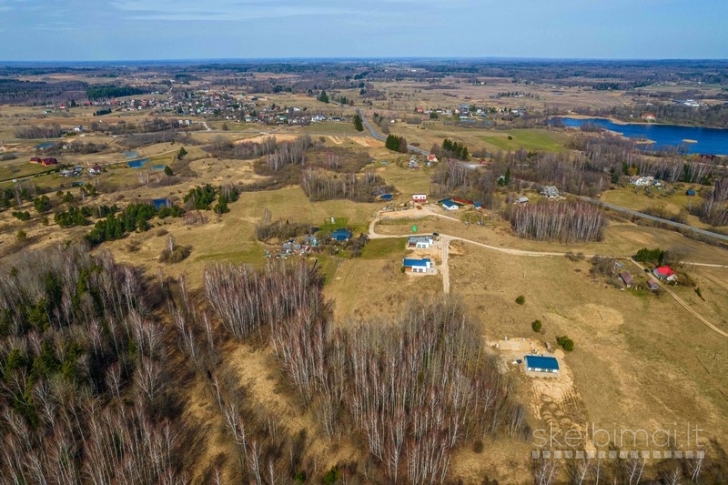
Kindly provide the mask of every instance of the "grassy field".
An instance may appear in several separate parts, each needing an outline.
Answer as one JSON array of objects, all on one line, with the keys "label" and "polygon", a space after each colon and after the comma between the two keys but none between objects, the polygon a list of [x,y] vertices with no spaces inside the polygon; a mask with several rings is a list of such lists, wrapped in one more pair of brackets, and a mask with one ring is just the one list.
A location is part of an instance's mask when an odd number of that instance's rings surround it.
[{"label": "grassy field", "polygon": [[[725,340],[718,337],[667,296],[637,295],[594,280],[588,275],[588,262],[574,263],[559,257],[537,259],[505,255],[454,242],[455,255],[451,255],[451,291],[469,307],[481,321],[485,338],[490,340],[530,338],[555,344],[556,335],[566,335],[574,340],[577,348],[562,359],[573,378],[573,385],[558,387],[540,379],[532,380],[515,371],[511,372],[519,381],[519,395],[526,396],[529,402],[529,422],[534,428],[546,426],[556,416],[556,426],[579,429],[586,421],[610,429],[655,429],[668,423],[693,423],[708,431],[703,438],[728,436],[728,403],[721,394],[728,392],[728,368],[725,364],[727,356],[721,356],[722,369],[709,375],[701,363],[708,361],[716,352],[724,354]],[[536,319],[543,321],[543,332],[535,335],[529,323]],[[517,305],[514,300],[519,295],[525,295],[525,305]],[[489,464],[475,464],[487,472],[487,466],[494,466],[489,455]],[[506,467],[512,457],[506,456],[500,466]],[[507,483],[520,483],[515,478]]]},{"label": "grassy field", "polygon": [[416,193],[423,194],[429,194],[430,190],[432,171],[433,169],[425,167],[421,168],[415,170],[398,166],[394,163],[390,163],[385,166],[380,166],[376,170],[377,174],[384,178],[387,183],[394,185],[396,189],[402,195],[399,200],[404,201],[411,201],[411,195]]},{"label": "grassy field", "polygon": [[375,239],[368,242],[363,251],[361,257],[363,259],[395,259],[404,255],[407,240],[404,238],[394,238],[390,239]]},{"label": "grassy field", "polygon": [[499,149],[506,151],[514,151],[523,148],[529,151],[540,151],[555,152],[564,151],[567,138],[565,134],[548,130],[528,129],[515,129],[501,132],[490,132],[486,135],[481,135],[479,139]]},{"label": "grassy field", "polygon": [[[664,210],[669,215],[675,216],[681,213],[689,212],[686,216],[687,223],[692,226],[705,229],[712,229],[710,225],[703,222],[696,216],[689,214],[691,208],[700,206],[703,202],[703,198],[699,196],[688,196],[684,193],[689,189],[700,190],[700,186],[689,184],[672,184],[659,191],[652,189],[648,192],[644,188],[629,186],[603,192],[600,199],[613,204],[639,211],[648,211],[652,209]],[[722,230],[728,230],[728,227],[723,227]]]}]

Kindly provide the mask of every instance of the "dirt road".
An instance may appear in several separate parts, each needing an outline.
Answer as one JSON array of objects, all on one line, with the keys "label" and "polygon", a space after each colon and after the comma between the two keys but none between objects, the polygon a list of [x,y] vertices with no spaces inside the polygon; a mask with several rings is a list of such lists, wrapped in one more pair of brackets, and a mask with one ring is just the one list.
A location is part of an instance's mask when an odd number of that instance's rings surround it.
[{"label": "dirt road", "polygon": [[[728,333],[717,327],[695,311],[683,300],[667,287],[668,286],[661,281],[655,278],[654,281],[656,281],[661,288],[674,299],[678,304],[684,308],[704,324],[711,329],[724,337],[728,338]],[[629,260],[642,271],[644,271],[644,267],[632,259]]]},{"label": "dirt road", "polygon": [[[446,295],[450,292],[449,265],[448,259],[449,253],[449,245],[451,241],[459,241],[503,253],[516,256],[539,257],[564,257],[566,253],[558,252],[548,252],[530,251],[493,246],[463,238],[444,234],[440,234],[440,240],[442,244],[442,260],[443,290]],[[439,214],[426,207],[420,210],[407,210],[392,212],[378,212],[370,223],[368,235],[370,239],[393,238],[409,237],[405,235],[383,235],[375,233],[375,226],[380,220],[381,215],[388,215],[385,219],[426,217],[433,216],[461,222],[455,218]],[[728,333],[717,327],[694,310],[684,301],[662,283],[658,282],[662,289],[674,299],[681,306],[690,313],[702,323],[723,337],[728,338]],[[696,266],[716,267],[721,268],[726,266],[703,263],[694,263],[687,262],[683,264],[692,264]],[[644,267],[630,259],[630,261],[644,272]],[[593,255],[585,255],[587,259]]]}]

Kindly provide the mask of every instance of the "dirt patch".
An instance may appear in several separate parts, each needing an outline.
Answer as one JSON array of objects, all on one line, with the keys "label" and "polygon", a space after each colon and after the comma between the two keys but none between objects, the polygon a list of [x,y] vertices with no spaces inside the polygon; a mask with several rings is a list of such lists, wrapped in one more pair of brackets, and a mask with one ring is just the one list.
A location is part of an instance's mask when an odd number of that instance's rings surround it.
[{"label": "dirt patch", "polygon": [[337,136],[328,136],[328,137],[331,141],[337,145],[339,145],[343,144],[343,139]]}]

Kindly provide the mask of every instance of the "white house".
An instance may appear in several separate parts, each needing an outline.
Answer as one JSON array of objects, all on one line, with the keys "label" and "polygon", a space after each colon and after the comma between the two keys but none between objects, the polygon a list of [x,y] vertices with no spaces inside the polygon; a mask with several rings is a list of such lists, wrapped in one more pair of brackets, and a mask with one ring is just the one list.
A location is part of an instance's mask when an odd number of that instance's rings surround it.
[{"label": "white house", "polygon": [[426,203],[427,201],[427,195],[425,194],[413,194],[412,198],[413,202],[418,203]]},{"label": "white house", "polygon": [[433,245],[433,240],[431,236],[410,236],[408,239],[408,249],[428,249]]},{"label": "white house", "polygon": [[541,192],[541,195],[551,198],[559,197],[560,193],[556,186],[545,186]]},{"label": "white house", "polygon": [[403,265],[405,272],[416,273],[427,273],[431,271],[433,267],[430,259],[426,258],[422,259],[403,259]]},{"label": "white house", "polygon": [[442,207],[446,210],[457,210],[459,209],[459,205],[455,203],[450,200],[446,200],[441,203]]},{"label": "white house", "polygon": [[653,185],[654,181],[654,177],[650,176],[646,176],[648,177],[631,177],[630,182],[632,184],[636,186],[648,186]]}]

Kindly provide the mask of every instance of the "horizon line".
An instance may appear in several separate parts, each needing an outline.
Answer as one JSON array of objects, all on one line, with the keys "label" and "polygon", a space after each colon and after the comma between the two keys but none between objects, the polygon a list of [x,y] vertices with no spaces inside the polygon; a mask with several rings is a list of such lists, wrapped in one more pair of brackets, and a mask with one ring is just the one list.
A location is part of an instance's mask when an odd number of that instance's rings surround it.
[{"label": "horizon line", "polygon": [[275,62],[292,61],[296,62],[327,61],[336,62],[349,61],[489,61],[557,62],[718,62],[728,62],[728,58],[636,58],[540,57],[497,56],[381,56],[369,57],[347,56],[320,56],[302,57],[295,56],[291,57],[244,57],[222,58],[175,58],[141,59],[55,60],[0,60],[0,66],[25,65],[56,65],[79,64],[130,64],[143,63],[147,64],[160,63],[211,63],[234,62],[246,63],[257,62]]}]

